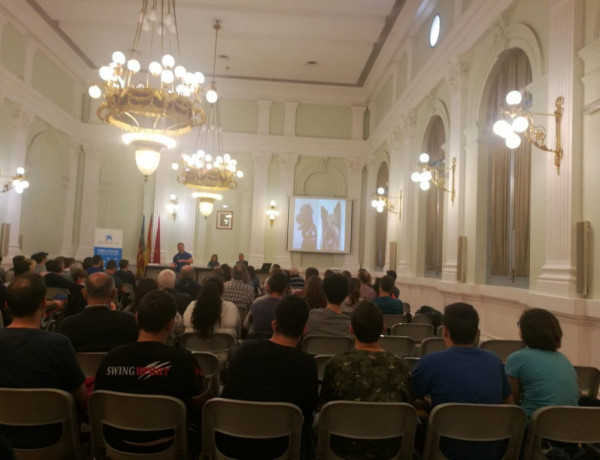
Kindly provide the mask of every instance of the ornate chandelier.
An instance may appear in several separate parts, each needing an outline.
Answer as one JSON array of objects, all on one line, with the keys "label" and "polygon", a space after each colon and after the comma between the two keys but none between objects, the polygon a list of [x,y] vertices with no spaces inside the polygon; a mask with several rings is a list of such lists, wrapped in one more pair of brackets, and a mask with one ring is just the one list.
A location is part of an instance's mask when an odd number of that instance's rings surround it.
[{"label": "ornate chandelier", "polygon": [[196,143],[196,153],[190,154],[182,153],[179,163],[173,163],[172,168],[179,173],[176,180],[195,191],[192,196],[198,200],[200,212],[205,218],[213,212],[215,200],[222,200],[221,192],[237,188],[237,179],[243,177],[243,172],[237,168],[237,160],[231,158],[230,154],[224,152],[218,100],[214,78],[216,65],[216,49],[218,32],[222,27],[218,19],[213,26],[215,30],[215,50],[213,64],[213,78],[210,89],[207,93],[208,104],[206,111],[206,123],[199,131]]},{"label": "ornate chandelier", "polygon": [[[142,5],[132,45],[128,56],[119,50],[113,53],[111,63],[100,68],[99,73],[103,83],[89,87],[89,93],[92,98],[104,98],[97,111],[98,119],[128,132],[123,137],[124,143],[134,145],[136,153],[136,163],[145,179],[157,169],[162,149],[171,149],[177,144],[172,138],[186,133],[205,122],[206,116],[202,106],[204,91],[202,85],[205,79],[201,72],[191,72],[176,63],[171,50],[176,48],[179,55],[179,40],[175,10],[175,0],[142,0]],[[147,72],[141,72],[139,41],[144,32],[148,33],[150,41],[150,61]],[[153,46],[155,36],[160,37],[160,49],[155,50]]]}]

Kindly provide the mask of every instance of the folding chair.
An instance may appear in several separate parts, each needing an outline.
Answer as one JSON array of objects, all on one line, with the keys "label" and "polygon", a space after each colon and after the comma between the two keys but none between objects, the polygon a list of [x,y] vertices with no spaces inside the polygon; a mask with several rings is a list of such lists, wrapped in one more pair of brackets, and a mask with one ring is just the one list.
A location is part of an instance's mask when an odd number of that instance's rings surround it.
[{"label": "folding chair", "polygon": [[438,337],[429,337],[422,341],[420,349],[420,356],[423,356],[429,353],[445,350],[446,346],[444,338]]},{"label": "folding chair", "polygon": [[79,424],[73,397],[67,392],[55,389],[18,389],[0,388],[0,424],[17,427],[29,427],[56,424],[62,425],[60,437],[51,445],[29,449],[30,448],[13,448],[17,459],[22,460],[61,459],[82,459],[82,451],[79,436]]},{"label": "folding chair", "polygon": [[519,340],[512,340],[494,339],[483,341],[479,346],[480,348],[488,350],[494,352],[504,363],[509,355],[516,351],[525,348],[523,342]]},{"label": "folding chair", "polygon": [[560,442],[593,444],[600,442],[600,407],[547,406],[536,410],[531,417],[523,458],[527,460],[543,460],[547,458],[542,452],[542,440],[546,439]]},{"label": "folding chair", "polygon": [[100,365],[103,360],[106,356],[108,352],[80,352],[76,354],[76,358],[79,365],[81,369],[86,377],[95,376]]},{"label": "folding chair", "polygon": [[412,317],[411,323],[416,324],[426,324],[430,325],[434,327],[433,321],[431,320],[430,316],[429,316],[425,314],[414,314],[416,315]]},{"label": "folding chair", "polygon": [[405,314],[384,314],[383,317],[385,327],[388,334],[394,325],[400,323],[408,323],[408,316]]},{"label": "folding chair", "polygon": [[332,435],[364,440],[379,440],[397,437],[403,437],[398,452],[390,459],[411,459],[417,422],[417,416],[415,408],[410,404],[398,402],[366,402],[344,401],[332,401],[323,406],[320,413],[317,452],[317,459],[341,459],[332,451],[330,443]]},{"label": "folding chair", "polygon": [[264,439],[288,437],[287,449],[278,459],[290,459],[299,460],[301,453],[303,416],[301,411],[296,405],[285,403],[240,401],[221,398],[215,398],[208,401],[203,408],[203,459],[229,459],[218,448],[215,441],[215,436],[217,432],[242,438],[257,439]]},{"label": "folding chair", "polygon": [[436,406],[430,414],[429,418],[423,458],[429,460],[446,460],[447,458],[440,449],[439,442],[441,437],[456,439],[466,441],[496,441],[508,439],[508,443],[503,459],[509,460],[518,458],[526,424],[526,412],[518,406],[512,405],[471,404],[457,403],[448,403]]},{"label": "folding chair", "polygon": [[398,336],[407,336],[412,338],[416,342],[420,342],[425,339],[434,335],[433,326],[424,324],[418,324],[410,323],[408,324],[397,324],[393,326],[391,331],[391,335]]},{"label": "folding chair", "polygon": [[381,336],[379,342],[380,346],[385,350],[389,351],[401,357],[411,356],[414,348],[414,342],[411,337],[395,336]]},{"label": "folding chair", "polygon": [[207,338],[202,338],[196,333],[184,333],[180,339],[180,346],[191,351],[197,351],[210,352],[216,355],[220,364],[220,369],[224,369],[229,361],[237,345],[237,339],[230,334],[226,333],[213,333]]},{"label": "folding chair", "polygon": [[[181,400],[169,396],[157,395],[145,395],[131,394],[100,390],[93,393],[89,399],[89,412],[92,447],[92,456],[99,457],[105,456],[115,460],[130,460],[143,458],[147,460],[179,460],[187,458],[187,432],[186,407]],[[105,427],[110,427],[133,431],[143,432],[168,430],[173,432],[172,439],[161,452],[144,454],[125,452],[112,445],[110,437],[105,437]]]},{"label": "folding chair", "polygon": [[220,368],[219,361],[216,355],[209,352],[193,351],[192,353],[203,372],[204,376],[209,382],[212,395],[217,397],[220,393]]},{"label": "folding chair", "polygon": [[302,341],[302,349],[306,352],[315,355],[327,355],[334,356],[354,348],[354,338],[350,336],[335,336],[313,335],[308,335]]},{"label": "folding chair", "polygon": [[585,396],[595,398],[597,397],[600,384],[600,370],[594,367],[580,366],[574,366],[578,379],[578,384],[580,392],[580,396]]}]

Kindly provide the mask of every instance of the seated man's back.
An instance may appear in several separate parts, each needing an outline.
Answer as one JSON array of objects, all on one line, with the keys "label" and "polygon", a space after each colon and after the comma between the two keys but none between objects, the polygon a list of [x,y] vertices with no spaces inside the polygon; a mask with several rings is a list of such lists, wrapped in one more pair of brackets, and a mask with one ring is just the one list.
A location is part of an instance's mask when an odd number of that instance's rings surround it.
[{"label": "seated man's back", "polygon": [[73,346],[77,352],[96,352],[107,351],[118,345],[134,342],[138,336],[138,329],[133,315],[125,312],[111,310],[110,303],[115,291],[113,278],[105,273],[99,272],[88,276],[85,282],[84,294],[87,299],[88,305],[83,312],[67,317],[60,323],[59,332],[69,337]]},{"label": "seated man's back", "polygon": [[347,295],[349,290],[347,280],[340,274],[333,274],[323,280],[323,289],[328,302],[326,308],[314,308],[310,311],[307,323],[308,335],[343,335],[348,336],[350,333],[350,318],[346,315],[342,313],[341,306]]}]

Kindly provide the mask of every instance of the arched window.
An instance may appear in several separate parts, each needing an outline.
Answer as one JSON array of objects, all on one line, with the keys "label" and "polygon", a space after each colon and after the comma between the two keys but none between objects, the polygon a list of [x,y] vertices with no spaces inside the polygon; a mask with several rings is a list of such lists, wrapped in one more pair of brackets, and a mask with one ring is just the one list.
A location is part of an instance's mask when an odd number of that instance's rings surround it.
[{"label": "arched window", "polygon": [[[490,132],[489,193],[488,220],[489,224],[488,237],[488,282],[492,284],[512,285],[524,287],[528,287],[529,280],[530,226],[530,191],[531,147],[524,139],[519,148],[512,150],[507,148],[503,139]],[[531,66],[525,53],[518,48],[509,52],[502,61],[489,88],[486,125],[490,127],[499,119],[501,108],[506,106],[505,99],[507,93],[512,90],[524,91],[526,87],[531,81]]]},{"label": "arched window", "polygon": [[[438,277],[441,275],[442,265],[444,205],[444,190],[432,185],[427,192],[425,224],[425,262],[424,267],[426,275]],[[438,169],[441,175],[445,174],[445,154],[442,147],[445,142],[445,132],[442,119],[438,116],[434,116],[429,123],[425,140],[425,152],[429,154],[430,158],[429,165]]]}]

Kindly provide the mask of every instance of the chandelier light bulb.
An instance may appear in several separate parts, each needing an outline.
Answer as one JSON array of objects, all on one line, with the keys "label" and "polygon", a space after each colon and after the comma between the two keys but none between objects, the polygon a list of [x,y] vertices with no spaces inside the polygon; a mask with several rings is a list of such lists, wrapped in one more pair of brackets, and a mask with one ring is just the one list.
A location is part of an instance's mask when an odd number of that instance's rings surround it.
[{"label": "chandelier light bulb", "polygon": [[168,67],[170,68],[174,66],[175,62],[175,60],[173,56],[169,54],[165,54],[162,58],[162,60],[161,61],[164,67]]},{"label": "chandelier light bulb", "polygon": [[421,178],[421,174],[418,172],[413,172],[411,175],[411,180],[414,182],[420,182]]},{"label": "chandelier light bulb", "polygon": [[26,172],[25,171],[23,167],[18,167],[16,171],[18,173],[16,174],[22,175]]},{"label": "chandelier light bulb", "polygon": [[231,161],[231,157],[229,153],[225,153],[224,155],[224,159],[226,162],[230,162]]},{"label": "chandelier light bulb", "polygon": [[219,154],[216,158],[216,162],[218,163],[222,163],[223,161],[223,157],[220,155]]},{"label": "chandelier light bulb", "polygon": [[109,81],[113,79],[114,73],[114,71],[112,67],[108,66],[102,66],[99,70],[99,74],[101,79],[105,81]]},{"label": "chandelier light bulb", "polygon": [[428,163],[430,158],[429,154],[425,153],[421,153],[419,156],[419,161],[422,163]]},{"label": "chandelier light bulb", "polygon": [[136,164],[141,173],[145,176],[148,176],[154,173],[158,167],[160,160],[160,152],[155,150],[147,149],[139,149],[135,151],[136,155]]},{"label": "chandelier light bulb", "polygon": [[175,162],[173,162],[171,166],[172,170],[177,171],[179,170],[179,164]]},{"label": "chandelier light bulb", "polygon": [[521,138],[517,134],[513,133],[507,137],[505,142],[507,147],[510,149],[515,149],[519,147],[521,143]]},{"label": "chandelier light bulb", "polygon": [[160,75],[162,71],[162,67],[160,63],[156,61],[154,61],[150,63],[149,68],[148,68],[150,73],[154,76],[156,76]]},{"label": "chandelier light bulb", "polygon": [[122,65],[126,62],[126,59],[125,54],[119,51],[115,51],[112,55],[112,59],[115,64]]},{"label": "chandelier light bulb", "polygon": [[182,79],[185,75],[187,72],[184,66],[179,65],[175,67],[174,72],[175,76],[178,78]]},{"label": "chandelier light bulb", "polygon": [[193,75],[193,83],[199,85],[203,84],[205,81],[205,77],[202,72],[195,72]]},{"label": "chandelier light bulb", "polygon": [[92,85],[88,90],[88,94],[89,94],[91,98],[96,99],[100,98],[102,94],[100,87],[97,85]]},{"label": "chandelier light bulb", "polygon": [[512,127],[506,120],[502,119],[494,123],[493,128],[493,132],[497,135],[501,137],[506,139],[513,131]]},{"label": "chandelier light bulb", "polygon": [[208,170],[212,170],[213,168],[213,167],[212,163],[208,163],[207,165],[206,163],[206,169]]},{"label": "chandelier light bulb", "polygon": [[423,171],[421,174],[421,182],[428,182],[432,179],[432,175],[430,171]]},{"label": "chandelier light bulb", "polygon": [[236,176],[239,178],[243,178],[244,176],[244,175],[243,171],[239,170],[236,172]]},{"label": "chandelier light bulb", "polygon": [[376,208],[378,203],[378,201],[374,199],[373,199],[371,203],[371,206],[374,208]]},{"label": "chandelier light bulb", "polygon": [[526,131],[529,126],[529,122],[527,118],[522,116],[518,116],[513,120],[512,125],[512,129],[517,133],[521,133]]},{"label": "chandelier light bulb", "polygon": [[383,195],[385,191],[383,187],[379,187],[378,189],[377,187],[377,194],[379,195]]},{"label": "chandelier light bulb", "polygon": [[520,104],[522,100],[522,96],[520,92],[515,90],[509,92],[506,96],[506,100],[507,104],[511,106]]},{"label": "chandelier light bulb", "polygon": [[176,90],[177,94],[182,95],[184,95],[187,87],[183,84],[180,84],[176,86]]},{"label": "chandelier light bulb", "polygon": [[420,189],[424,191],[426,191],[430,189],[430,183],[427,181],[421,181],[420,184]]},{"label": "chandelier light bulb", "polygon": [[205,156],[205,160],[209,162],[212,161],[212,156],[210,154],[206,154]]},{"label": "chandelier light bulb", "polygon": [[218,98],[218,96],[217,91],[211,88],[211,89],[208,90],[206,94],[206,100],[211,104],[216,102]]},{"label": "chandelier light bulb", "polygon": [[175,77],[172,71],[168,69],[166,69],[162,71],[161,76],[161,81],[166,84],[170,84],[173,83]]},{"label": "chandelier light bulb", "polygon": [[139,61],[135,59],[131,59],[127,62],[127,66],[128,70],[132,72],[132,73],[136,73],[140,71],[141,66]]}]

